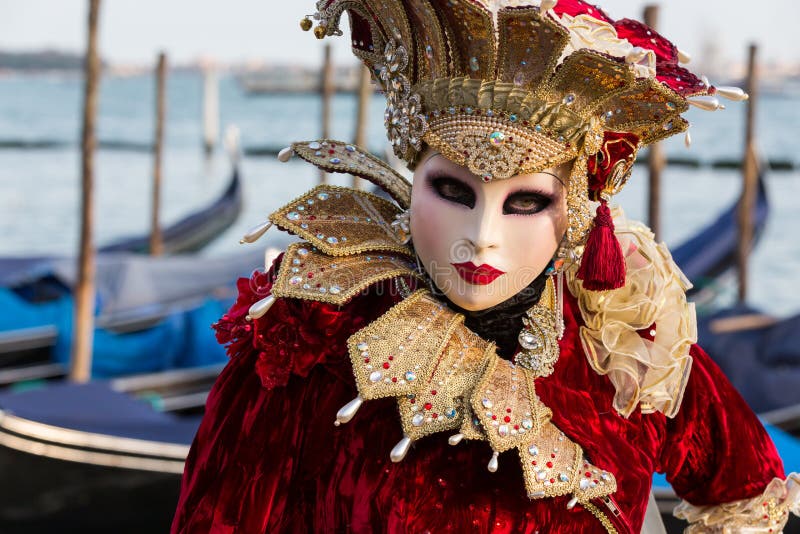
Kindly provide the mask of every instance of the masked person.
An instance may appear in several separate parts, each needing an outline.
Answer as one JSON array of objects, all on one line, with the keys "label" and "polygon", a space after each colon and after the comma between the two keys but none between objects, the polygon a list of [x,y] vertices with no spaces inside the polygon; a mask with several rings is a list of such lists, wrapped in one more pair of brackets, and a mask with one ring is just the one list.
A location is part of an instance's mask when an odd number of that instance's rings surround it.
[{"label": "masked person", "polygon": [[[694,532],[778,532],[797,503],[797,477],[785,478],[778,453],[755,416],[696,342],[695,311],[685,298],[688,282],[647,228],[611,213],[607,201],[624,186],[639,148],[689,128],[682,116],[690,104],[716,110],[719,96],[745,98],[739,90],[709,86],[679,64],[684,55],[655,31],[633,20],[613,21],[601,10],[578,0],[323,0],[317,3],[317,38],[335,35],[344,10],[349,14],[353,52],[371,68],[387,99],[386,128],[395,153],[415,170],[413,185],[358,147],[329,140],[296,143],[279,157],[297,156],[327,171],[354,174],[381,186],[394,202],[347,188],[320,186],[271,215],[271,223],[300,237],[269,270],[239,281],[239,301],[214,327],[232,357],[210,394],[205,416],[188,459],[173,532],[641,532],[654,472],[663,472],[683,501],[677,511]],[[253,242],[270,227],[266,223],[244,238]]]}]

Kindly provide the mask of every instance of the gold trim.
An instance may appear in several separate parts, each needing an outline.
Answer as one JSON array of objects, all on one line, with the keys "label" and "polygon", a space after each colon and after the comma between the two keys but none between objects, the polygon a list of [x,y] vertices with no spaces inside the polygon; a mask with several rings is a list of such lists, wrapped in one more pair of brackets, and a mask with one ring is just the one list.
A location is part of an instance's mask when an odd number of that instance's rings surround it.
[{"label": "gold trim", "polygon": [[587,502],[582,503],[590,513],[596,517],[609,534],[617,534],[617,531],[613,524],[603,512],[597,507],[591,503]]}]

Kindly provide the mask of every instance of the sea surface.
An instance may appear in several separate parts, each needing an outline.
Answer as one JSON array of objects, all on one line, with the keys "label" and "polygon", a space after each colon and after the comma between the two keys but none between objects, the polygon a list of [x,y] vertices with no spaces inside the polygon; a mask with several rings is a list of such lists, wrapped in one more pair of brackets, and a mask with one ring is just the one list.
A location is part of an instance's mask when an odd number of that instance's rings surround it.
[{"label": "sea surface", "polygon": [[[0,145],[11,140],[64,142],[64,147],[42,150],[0,149],[0,255],[71,255],[77,250],[80,177],[79,151],[82,80],[77,76],[51,75],[0,75]],[[169,78],[161,221],[167,224],[213,201],[223,190],[230,176],[230,163],[220,147],[210,160],[203,157],[201,142],[202,76],[190,73],[173,73]],[[786,316],[800,312],[800,170],[770,173],[767,178],[771,209],[768,227],[752,258],[749,303],[771,315]],[[320,135],[320,101],[313,95],[246,96],[232,76],[220,79],[220,110],[222,127],[237,125],[244,147],[287,146],[291,141],[314,139]],[[153,157],[147,152],[100,150],[97,155],[96,188],[96,238],[101,243],[123,236],[148,232]],[[672,247],[681,243],[734,202],[741,190],[740,172],[690,168],[668,167],[662,178],[663,239]],[[317,184],[317,170],[296,160],[285,165],[270,157],[246,157],[242,163],[246,206],[238,222],[204,251],[203,255],[229,254],[239,249],[238,238],[251,226],[265,219],[272,211]],[[148,76],[103,78],[102,83],[97,136],[103,141],[151,144],[154,130],[154,80]],[[682,136],[664,143],[668,155],[707,162],[741,157],[745,110],[743,103],[728,103],[728,110],[711,113],[693,110],[688,113],[694,145],[687,151]],[[800,101],[767,95],[757,102],[759,148],[764,156],[800,164],[797,143],[800,138]],[[647,167],[637,166],[629,186],[616,198],[631,219],[646,217]],[[333,102],[333,137],[348,141],[354,136],[355,97],[340,94]],[[382,97],[376,95],[371,104],[368,145],[377,151],[385,150]],[[349,179],[338,175],[332,183],[349,186]],[[734,292],[730,285],[726,293],[729,301]]]}]

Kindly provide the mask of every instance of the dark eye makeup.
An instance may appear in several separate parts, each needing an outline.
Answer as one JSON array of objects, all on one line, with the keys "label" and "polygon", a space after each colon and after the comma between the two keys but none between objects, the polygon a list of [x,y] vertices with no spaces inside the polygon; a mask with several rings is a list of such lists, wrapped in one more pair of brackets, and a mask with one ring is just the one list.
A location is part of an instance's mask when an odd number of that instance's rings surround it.
[{"label": "dark eye makeup", "polygon": [[[438,176],[429,177],[429,185],[438,196],[447,201],[463,205],[471,209],[475,207],[476,195],[472,188],[462,181],[446,175]],[[511,193],[505,200],[503,206],[503,214],[512,215],[530,215],[538,213],[546,209],[552,202],[552,198],[545,193],[527,190],[522,190]]]},{"label": "dark eye makeup", "polygon": [[474,192],[471,187],[459,180],[446,176],[435,176],[430,179],[430,184],[434,191],[440,198],[472,208],[474,208],[476,197]]},{"label": "dark eye makeup", "polygon": [[552,199],[547,195],[539,192],[531,191],[520,191],[512,193],[508,196],[503,205],[503,214],[530,215],[543,211],[552,203]]}]

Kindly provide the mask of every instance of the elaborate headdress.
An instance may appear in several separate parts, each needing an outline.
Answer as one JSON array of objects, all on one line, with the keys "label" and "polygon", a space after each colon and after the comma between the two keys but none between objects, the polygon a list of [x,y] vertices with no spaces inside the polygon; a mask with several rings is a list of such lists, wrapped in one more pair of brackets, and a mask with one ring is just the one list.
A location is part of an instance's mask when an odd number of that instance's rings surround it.
[{"label": "elaborate headdress", "polygon": [[[606,203],[627,182],[637,151],[644,146],[688,129],[688,122],[680,116],[693,104],[710,111],[721,107],[716,94],[739,100],[747,96],[736,88],[714,88],[678,64],[688,57],[652,29],[634,20],[614,21],[601,10],[580,0],[319,0],[317,6],[315,36],[342,35],[338,25],[345,10],[349,14],[353,51],[374,73],[387,98],[385,125],[396,155],[412,166],[425,143],[488,181],[537,171],[574,160],[568,195],[569,225],[561,255],[583,256],[579,275],[587,289],[614,289],[624,284],[625,269]],[[592,225],[591,204],[601,202]],[[308,30],[314,25],[307,17],[301,25]]]}]

